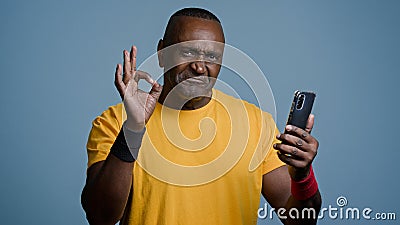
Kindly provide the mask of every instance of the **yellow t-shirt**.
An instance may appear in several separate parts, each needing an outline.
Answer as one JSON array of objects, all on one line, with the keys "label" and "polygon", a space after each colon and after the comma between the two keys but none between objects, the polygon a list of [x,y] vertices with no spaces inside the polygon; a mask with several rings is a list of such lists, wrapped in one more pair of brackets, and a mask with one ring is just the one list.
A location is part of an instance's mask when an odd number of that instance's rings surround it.
[{"label": "yellow t-shirt", "polygon": [[[222,224],[256,224],[263,175],[283,165],[272,146],[276,141],[275,136],[278,131],[270,114],[263,112],[257,107],[244,101],[229,96],[217,90],[213,90],[212,100],[204,107],[194,110],[176,110],[157,104],[155,111],[146,125],[146,130],[139,153],[133,169],[133,191],[121,224],[155,225]],[[93,121],[93,126],[87,143],[88,159],[88,167],[99,161],[105,160],[113,143],[119,132],[126,117],[123,103],[111,107]]]}]

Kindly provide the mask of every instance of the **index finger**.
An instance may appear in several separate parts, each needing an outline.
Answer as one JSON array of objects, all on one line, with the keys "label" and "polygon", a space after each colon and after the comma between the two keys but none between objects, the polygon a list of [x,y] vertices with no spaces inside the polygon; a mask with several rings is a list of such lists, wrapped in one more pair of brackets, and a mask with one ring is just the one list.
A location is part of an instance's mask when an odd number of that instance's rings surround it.
[{"label": "index finger", "polygon": [[135,81],[137,81],[137,83],[140,79],[144,79],[145,80],[152,85],[156,82],[151,78],[151,75],[143,71],[139,71],[141,70],[137,71],[136,72],[134,76]]},{"label": "index finger", "polygon": [[291,125],[287,125],[285,128],[285,133],[296,136],[304,140],[308,143],[310,143],[312,141],[313,137],[307,131],[295,126]]},{"label": "index finger", "polygon": [[124,98],[124,95],[126,87],[125,83],[122,80],[122,68],[121,64],[117,64],[116,70],[115,73],[114,83],[122,99]]}]

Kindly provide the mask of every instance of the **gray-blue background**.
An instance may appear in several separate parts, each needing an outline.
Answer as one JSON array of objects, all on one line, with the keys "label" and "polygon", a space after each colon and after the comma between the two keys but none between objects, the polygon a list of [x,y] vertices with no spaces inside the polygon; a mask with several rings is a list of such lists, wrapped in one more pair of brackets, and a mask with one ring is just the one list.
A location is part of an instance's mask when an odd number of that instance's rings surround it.
[{"label": "gray-blue background", "polygon": [[[161,37],[167,20],[171,13],[184,6],[202,6],[215,12],[222,20],[228,43],[239,48],[253,58],[267,76],[275,96],[278,116],[277,123],[281,131],[286,119],[293,91],[297,89],[315,90],[318,94],[314,110],[317,123],[313,132],[320,142],[319,153],[314,164],[325,206],[336,206],[336,198],[341,195],[346,196],[351,207],[370,207],[376,212],[396,212],[400,216],[396,203],[399,197],[398,163],[400,156],[398,144],[398,91],[400,56],[400,2],[387,0],[331,1],[180,1],[87,1],[1,0],[0,5],[0,20],[1,116],[0,211],[0,224],[87,224],[80,203],[80,193],[84,183],[87,158],[85,146],[92,120],[108,106],[119,102],[119,97],[113,85],[113,73],[116,63],[121,62],[122,50],[136,44],[139,50],[138,61],[143,61],[155,51],[157,41]],[[388,221],[325,220],[319,224],[395,224]],[[259,224],[277,224],[277,218],[261,220]]]}]

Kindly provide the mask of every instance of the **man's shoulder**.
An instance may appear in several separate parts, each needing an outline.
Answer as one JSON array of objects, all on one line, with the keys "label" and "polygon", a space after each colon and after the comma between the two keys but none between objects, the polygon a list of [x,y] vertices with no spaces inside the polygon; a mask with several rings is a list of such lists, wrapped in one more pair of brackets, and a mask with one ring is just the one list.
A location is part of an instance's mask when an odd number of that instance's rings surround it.
[{"label": "man's shoulder", "polygon": [[117,103],[119,104],[112,105],[110,106],[99,115],[95,120],[95,121],[100,119],[111,120],[115,120],[119,122],[123,121],[126,116],[123,103]]},{"label": "man's shoulder", "polygon": [[109,106],[107,109],[102,112],[102,116],[104,114],[117,114],[122,113],[120,112],[124,110],[124,108],[123,103],[117,103],[117,104]]}]

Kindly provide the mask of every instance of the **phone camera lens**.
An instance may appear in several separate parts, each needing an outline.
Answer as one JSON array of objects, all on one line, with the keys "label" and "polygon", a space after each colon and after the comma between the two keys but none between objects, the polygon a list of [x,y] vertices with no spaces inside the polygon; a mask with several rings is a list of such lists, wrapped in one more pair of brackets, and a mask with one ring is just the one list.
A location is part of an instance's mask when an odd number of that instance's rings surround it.
[{"label": "phone camera lens", "polygon": [[296,109],[300,110],[303,106],[304,101],[305,97],[304,94],[301,94],[299,97],[299,98],[296,105]]}]

